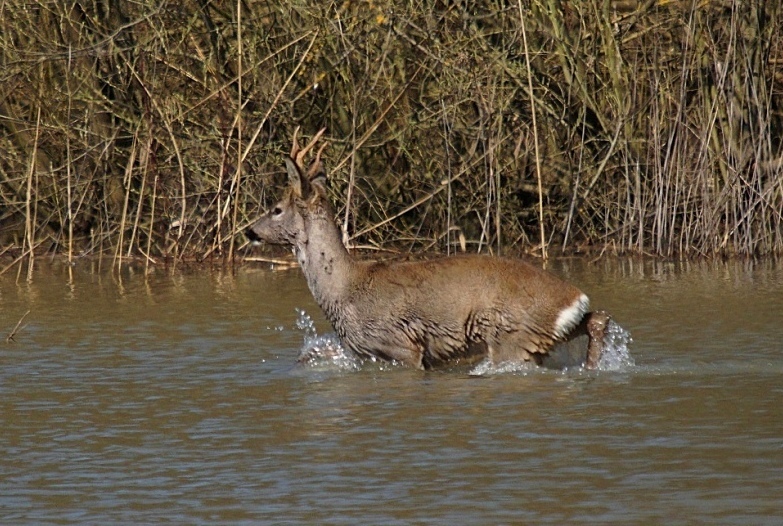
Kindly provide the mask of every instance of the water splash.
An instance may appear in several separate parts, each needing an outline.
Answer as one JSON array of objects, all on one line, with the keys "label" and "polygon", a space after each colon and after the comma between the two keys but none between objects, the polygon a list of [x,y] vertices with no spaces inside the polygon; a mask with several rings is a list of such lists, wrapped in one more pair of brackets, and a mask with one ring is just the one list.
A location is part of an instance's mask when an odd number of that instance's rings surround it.
[{"label": "water splash", "polygon": [[317,332],[313,321],[310,315],[309,315],[302,309],[296,309],[298,316],[295,324],[295,328],[304,332],[304,341],[306,345],[310,339],[317,338]]},{"label": "water splash", "polygon": [[337,336],[333,333],[318,335],[312,318],[303,309],[296,309],[298,316],[295,325],[297,329],[303,331],[303,343],[297,358],[297,363],[309,367],[323,369],[358,370],[361,366],[361,359],[350,351],[344,349]]},{"label": "water splash", "polygon": [[[297,364],[316,369],[331,369],[355,371],[359,370],[364,362],[360,357],[343,347],[335,333],[319,335],[311,316],[301,309],[296,309],[298,316],[295,324],[295,328],[303,332],[303,343],[297,358]],[[629,332],[610,319],[607,328],[604,341],[605,347],[598,365],[598,371],[623,371],[636,365],[630,353],[629,346],[633,341]],[[541,368],[529,362],[510,362],[494,364],[488,360],[483,360],[469,371],[470,376],[482,376],[500,374],[526,374],[532,372],[542,372]],[[378,362],[382,367],[392,365],[372,358],[370,362]]]},{"label": "water splash", "polygon": [[487,358],[480,362],[472,369],[468,373],[469,376],[486,376],[504,374],[525,374],[541,369],[531,362],[504,362],[499,364],[495,364]]},{"label": "water splash", "polygon": [[[610,319],[604,337],[604,349],[598,364],[598,371],[623,371],[636,365],[630,354],[629,346],[633,341],[629,332]],[[506,362],[498,364],[492,363],[489,359],[485,359],[467,373],[472,376],[484,376],[502,374],[519,374],[538,373],[546,371],[552,371],[537,366],[530,362]],[[583,371],[583,367],[569,367],[558,372],[566,372],[574,370]]]},{"label": "water splash", "polygon": [[630,354],[629,346],[633,341],[630,333],[612,320],[610,320],[607,327],[604,339],[604,350],[598,364],[598,369],[604,371],[620,371],[635,366],[635,362]]}]

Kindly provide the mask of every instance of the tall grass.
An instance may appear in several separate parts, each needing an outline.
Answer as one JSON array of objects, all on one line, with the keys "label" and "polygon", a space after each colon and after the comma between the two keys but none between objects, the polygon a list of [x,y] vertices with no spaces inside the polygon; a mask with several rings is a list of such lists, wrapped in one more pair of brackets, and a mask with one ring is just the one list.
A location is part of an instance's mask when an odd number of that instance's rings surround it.
[{"label": "tall grass", "polygon": [[73,258],[94,254],[142,258],[147,264],[245,254],[244,240],[234,237],[276,196],[285,179],[281,161],[297,124],[309,134],[326,125],[331,146],[326,153],[345,241],[357,247],[499,251],[509,246],[545,255],[548,250],[580,251],[590,246],[609,251],[669,255],[773,254],[783,252],[783,14],[778,2],[626,0],[478,2],[321,1],[259,2],[193,0],[147,4],[107,0],[100,2],[53,1],[0,3],[0,254],[29,255],[58,252]]}]

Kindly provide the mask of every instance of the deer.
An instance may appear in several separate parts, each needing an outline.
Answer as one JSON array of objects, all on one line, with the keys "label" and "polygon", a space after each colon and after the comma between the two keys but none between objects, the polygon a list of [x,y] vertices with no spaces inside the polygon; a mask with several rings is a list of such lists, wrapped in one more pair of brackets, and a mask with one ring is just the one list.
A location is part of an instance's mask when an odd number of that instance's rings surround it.
[{"label": "deer", "polygon": [[488,359],[493,366],[514,363],[560,368],[575,364],[588,369],[596,369],[605,345],[604,338],[610,316],[604,311],[589,311],[589,297],[579,289],[547,271],[518,258],[473,254],[442,256],[432,259],[397,261],[369,261],[351,255],[344,244],[327,191],[327,175],[321,156],[328,143],[323,141],[309,166],[305,161],[326,130],[322,128],[303,149],[299,147],[296,128],[290,155],[284,158],[288,181],[282,199],[244,231],[251,244],[265,243],[291,246],[313,297],[333,327],[343,347],[361,357],[384,360],[424,370],[453,364],[472,363]]}]

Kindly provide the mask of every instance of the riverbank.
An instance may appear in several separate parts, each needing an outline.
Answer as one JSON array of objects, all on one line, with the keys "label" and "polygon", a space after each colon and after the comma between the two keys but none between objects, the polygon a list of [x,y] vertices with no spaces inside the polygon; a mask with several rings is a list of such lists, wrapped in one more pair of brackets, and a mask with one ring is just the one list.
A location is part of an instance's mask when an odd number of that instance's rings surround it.
[{"label": "riverbank", "polygon": [[780,2],[642,2],[564,3],[541,0],[507,3],[303,2],[232,3],[187,1],[170,4],[123,3],[4,5],[0,23],[0,94],[0,254],[11,246],[41,254],[134,256],[150,262],[232,260],[245,255],[239,233],[278,197],[286,179],[282,161],[297,125],[306,138],[325,126],[330,147],[324,153],[340,224],[353,245],[382,248],[400,246],[414,252],[472,250],[581,253],[581,247],[598,247],[612,254],[652,254],[665,257],[758,256],[783,253],[783,19]]}]

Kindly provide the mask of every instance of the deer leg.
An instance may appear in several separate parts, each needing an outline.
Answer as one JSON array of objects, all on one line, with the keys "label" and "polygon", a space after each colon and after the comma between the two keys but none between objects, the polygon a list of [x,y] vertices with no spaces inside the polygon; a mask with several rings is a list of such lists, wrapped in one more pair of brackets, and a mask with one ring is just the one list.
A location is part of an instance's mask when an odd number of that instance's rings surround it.
[{"label": "deer leg", "polygon": [[604,311],[597,311],[586,314],[586,321],[586,327],[589,340],[585,367],[588,369],[597,369],[602,354],[604,350],[604,340],[608,324],[611,319],[610,315]]},{"label": "deer leg", "polygon": [[608,323],[611,318],[605,311],[594,311],[586,314],[581,321],[568,335],[563,341],[556,342],[548,353],[542,356],[541,365],[551,368],[563,368],[571,366],[583,366],[589,370],[597,369],[602,354],[604,350],[604,339]]},{"label": "deer leg", "polygon": [[538,362],[530,352],[526,349],[531,343],[520,336],[522,333],[502,333],[495,336],[492,340],[487,342],[488,356],[491,362],[496,365],[504,363],[524,363],[533,361]]},{"label": "deer leg", "polygon": [[426,365],[423,361],[423,354],[421,350],[416,348],[409,348],[392,343],[388,344],[377,343],[374,347],[368,354],[384,360],[398,362],[404,365],[418,369],[427,369]]},{"label": "deer leg", "polygon": [[586,362],[586,351],[589,346],[589,338],[586,332],[576,331],[572,331],[564,341],[556,342],[548,352],[540,355],[540,360],[539,365],[552,369],[564,369],[568,367],[582,367]]}]

